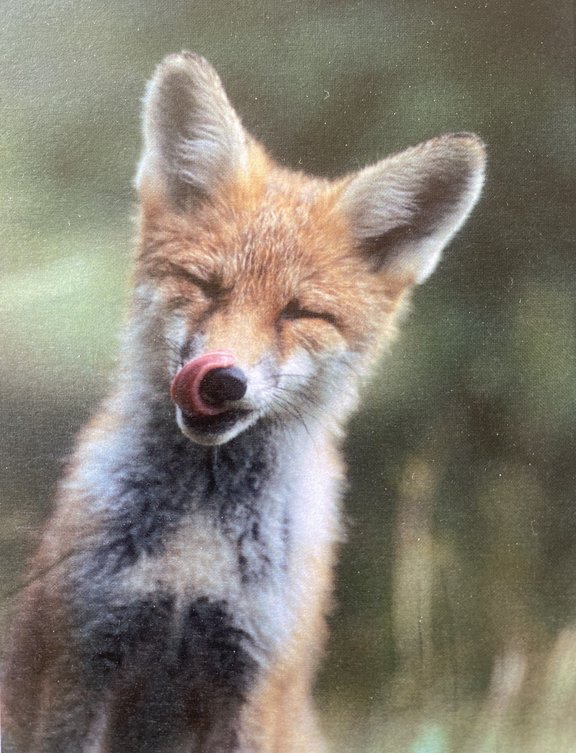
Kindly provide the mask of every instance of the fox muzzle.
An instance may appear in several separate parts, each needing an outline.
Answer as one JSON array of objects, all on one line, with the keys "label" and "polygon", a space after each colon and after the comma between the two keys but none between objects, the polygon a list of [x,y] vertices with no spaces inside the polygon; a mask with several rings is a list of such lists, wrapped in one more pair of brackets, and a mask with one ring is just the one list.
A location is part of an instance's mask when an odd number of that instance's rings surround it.
[{"label": "fox muzzle", "polygon": [[233,355],[228,351],[216,350],[204,354],[187,363],[178,372],[171,383],[171,398],[184,412],[193,416],[214,416],[230,410],[231,404],[243,398],[247,389],[247,376],[235,363]]}]

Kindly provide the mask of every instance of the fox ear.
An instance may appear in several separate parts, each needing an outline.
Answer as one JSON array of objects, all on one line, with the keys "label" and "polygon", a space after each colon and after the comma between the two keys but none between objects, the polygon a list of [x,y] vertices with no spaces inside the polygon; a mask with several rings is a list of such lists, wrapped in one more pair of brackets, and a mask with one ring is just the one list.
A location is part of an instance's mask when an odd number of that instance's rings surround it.
[{"label": "fox ear", "polygon": [[211,194],[223,180],[247,165],[247,136],[236,113],[229,102],[217,73],[205,59],[193,53],[184,52],[164,58],[148,85],[144,100],[143,121],[143,150],[134,184],[141,193],[149,191],[160,192],[175,204],[188,206],[190,202]]},{"label": "fox ear", "polygon": [[423,282],[431,273],[439,260],[443,248],[462,225],[479,197],[484,178],[485,154],[483,143],[474,134],[450,134],[433,139],[388,158],[359,172],[349,180],[340,198],[339,206],[347,216],[361,251],[376,272],[381,270],[409,284]]}]

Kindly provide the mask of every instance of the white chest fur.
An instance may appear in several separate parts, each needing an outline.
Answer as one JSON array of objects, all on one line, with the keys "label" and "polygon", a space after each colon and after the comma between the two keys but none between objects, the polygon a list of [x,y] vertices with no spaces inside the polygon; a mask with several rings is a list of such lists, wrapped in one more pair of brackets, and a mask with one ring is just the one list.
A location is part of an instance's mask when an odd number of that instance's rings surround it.
[{"label": "white chest fur", "polygon": [[231,528],[210,509],[197,509],[185,516],[167,538],[162,552],[151,556],[144,553],[136,563],[122,574],[120,588],[129,596],[149,597],[158,593],[171,594],[182,609],[192,600],[203,598],[226,605],[237,626],[256,638],[254,644],[268,652],[286,641],[295,627],[296,616],[317,598],[316,583],[311,571],[324,560],[338,535],[338,489],[340,481],[337,469],[328,462],[328,454],[317,438],[307,436],[300,442],[277,448],[281,460],[277,470],[260,493],[255,518],[249,521],[247,530]]}]

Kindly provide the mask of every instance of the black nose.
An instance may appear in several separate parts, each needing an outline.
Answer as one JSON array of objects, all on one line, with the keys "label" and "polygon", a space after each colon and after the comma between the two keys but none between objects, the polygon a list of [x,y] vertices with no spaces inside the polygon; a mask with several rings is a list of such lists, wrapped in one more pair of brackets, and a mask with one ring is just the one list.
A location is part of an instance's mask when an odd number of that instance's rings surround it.
[{"label": "black nose", "polygon": [[223,368],[215,368],[207,372],[201,381],[199,389],[201,398],[209,404],[213,406],[221,406],[223,403],[240,400],[245,395],[247,388],[247,377],[240,368],[234,366]]}]

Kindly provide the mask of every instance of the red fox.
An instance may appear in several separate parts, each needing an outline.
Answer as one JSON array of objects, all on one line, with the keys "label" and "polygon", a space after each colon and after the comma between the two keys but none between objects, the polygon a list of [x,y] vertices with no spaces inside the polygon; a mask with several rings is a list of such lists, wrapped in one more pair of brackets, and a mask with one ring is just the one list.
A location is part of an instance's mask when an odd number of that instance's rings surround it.
[{"label": "red fox", "polygon": [[165,58],[148,85],[143,116],[144,146],[135,181],[141,203],[132,303],[116,388],[81,436],[33,565],[12,632],[3,680],[3,718],[6,749],[24,753],[318,753],[325,749],[311,700],[311,688],[326,633],[325,616],[330,604],[335,547],[341,536],[340,507],[344,474],[339,448],[345,423],[359,401],[359,388],[390,339],[412,288],[426,279],[477,200],[483,183],[485,152],[479,137],[466,133],[442,135],[333,182],[280,168],[244,129],[212,67],[202,57],[185,52]]}]

